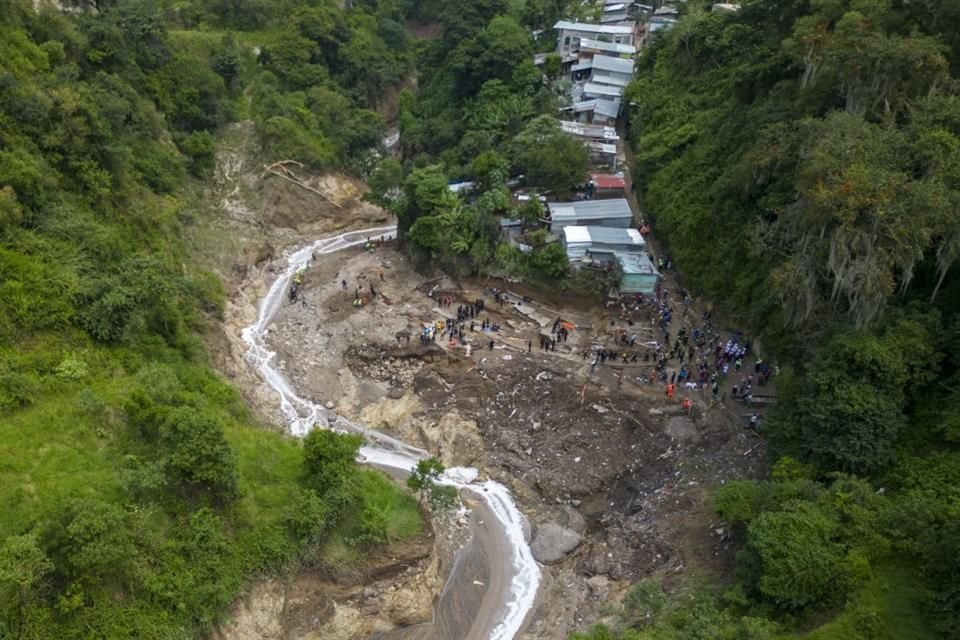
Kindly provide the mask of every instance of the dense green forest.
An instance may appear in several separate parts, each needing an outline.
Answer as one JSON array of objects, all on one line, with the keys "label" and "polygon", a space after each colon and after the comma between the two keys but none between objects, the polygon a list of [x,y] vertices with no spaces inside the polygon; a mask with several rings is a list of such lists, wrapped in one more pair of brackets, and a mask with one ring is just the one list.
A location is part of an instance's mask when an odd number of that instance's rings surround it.
[{"label": "dense green forest", "polygon": [[778,379],[778,404],[762,425],[774,465],[769,481],[729,483],[714,492],[714,504],[741,542],[734,579],[726,585],[702,585],[668,599],[654,579],[639,584],[628,597],[616,628],[602,628],[576,638],[633,640],[747,638],[862,639],[956,637],[960,632],[960,287],[956,261],[960,254],[960,13],[956,4],[889,0],[746,0],[738,13],[716,12],[691,1],[679,25],[644,51],[628,95],[630,136],[636,159],[634,174],[645,210],[689,286],[711,298],[730,326],[757,334],[784,370]]},{"label": "dense green forest", "polygon": [[[393,210],[408,252],[419,264],[438,266],[454,273],[504,276],[605,295],[617,273],[571,272],[562,246],[549,242],[540,222],[546,209],[535,197],[522,204],[510,200],[510,180],[532,192],[562,197],[586,181],[590,154],[583,144],[562,132],[556,116],[563,99],[564,79],[560,77],[560,58],[552,55],[542,67],[534,65],[534,52],[553,52],[556,44],[551,26],[567,11],[568,2],[487,0],[479,2],[454,1],[417,4],[413,15],[438,27],[439,36],[419,41],[416,56],[417,91],[404,90],[399,97],[400,158],[380,161],[370,178],[373,199]],[[532,251],[525,253],[499,238],[498,216],[522,219],[529,232],[525,239]],[[446,185],[456,181],[471,181],[475,186],[470,193],[453,193]]]},{"label": "dense green forest", "polygon": [[208,323],[222,314],[224,292],[215,276],[192,267],[186,240],[194,199],[202,197],[202,180],[213,173],[216,128],[235,119],[252,117],[269,158],[295,157],[318,167],[346,167],[357,172],[375,154],[386,125],[373,110],[375,95],[402,82],[411,53],[395,7],[362,2],[350,10],[309,2],[74,2],[80,11],[35,10],[29,1],[1,0],[0,5],[0,638],[187,638],[206,633],[252,576],[319,560],[333,571],[350,569],[362,560],[366,546],[416,534],[422,526],[415,497],[378,474],[354,468],[358,440],[316,432],[303,444],[258,426],[236,391],[212,373],[202,337]]},{"label": "dense green forest", "polygon": [[[556,59],[537,69],[531,54],[553,50],[552,21],[590,10],[559,0],[358,0],[349,6],[306,0],[72,0],[73,13],[34,8],[27,0],[0,1],[0,638],[187,638],[207,631],[252,575],[285,571],[307,560],[348,567],[369,546],[419,531],[416,500],[376,474],[353,468],[357,441],[317,432],[302,444],[258,427],[237,392],[211,372],[201,335],[223,309],[223,292],[215,276],[193,267],[187,241],[193,202],[214,170],[215,132],[229,122],[250,118],[269,159],[298,159],[316,169],[344,168],[370,181],[372,198],[394,209],[412,257],[460,273],[497,273],[605,292],[607,282],[574,282],[561,248],[534,232],[529,255],[500,242],[494,214],[522,217],[535,227],[543,207],[510,203],[507,181],[522,174],[528,187],[562,195],[585,177],[587,152],[559,131],[552,118],[563,90]],[[576,637],[597,640],[955,638],[960,632],[960,284],[954,263],[960,255],[960,11],[955,4],[898,0],[745,0],[737,13],[713,12],[691,0],[680,23],[643,52],[627,102],[637,195],[687,285],[712,300],[727,324],[756,335],[780,366],[778,407],[763,421],[773,471],[765,482],[727,482],[712,498],[740,545],[735,576],[666,594],[655,576],[633,587],[612,625]],[[397,98],[400,158],[383,155],[383,104]],[[478,187],[467,198],[449,191],[450,180],[472,180]],[[412,38],[423,25],[432,37]]]}]

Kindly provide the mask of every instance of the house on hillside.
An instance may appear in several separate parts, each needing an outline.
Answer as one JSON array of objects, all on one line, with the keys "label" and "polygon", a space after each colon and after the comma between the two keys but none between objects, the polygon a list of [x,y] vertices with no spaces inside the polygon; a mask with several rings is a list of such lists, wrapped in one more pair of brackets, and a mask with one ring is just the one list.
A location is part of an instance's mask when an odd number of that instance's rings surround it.
[{"label": "house on hillside", "polygon": [[587,266],[596,267],[616,262],[620,265],[623,274],[618,285],[621,294],[651,294],[655,291],[660,275],[646,249],[646,244],[640,233],[634,229],[615,228],[599,226],[565,226],[562,231],[562,242],[569,261],[576,268]]},{"label": "house on hillside", "polygon": [[624,88],[619,86],[587,82],[581,86],[579,91],[573,92],[579,95],[583,100],[600,99],[621,100]]},{"label": "house on hillside", "polygon": [[595,55],[604,55],[621,58],[628,58],[632,59],[635,55],[637,50],[634,45],[626,44],[621,44],[586,38],[580,38],[579,47],[577,51],[580,61],[591,58]]},{"label": "house on hillside", "polygon": [[575,82],[586,81],[598,84],[605,84],[623,87],[627,86],[633,77],[634,71],[633,60],[600,54],[587,57],[582,57],[571,69],[571,80]]},{"label": "house on hillside", "polygon": [[603,0],[603,6],[601,20],[601,24],[624,22],[640,19],[645,14],[652,13],[653,9],[651,6],[642,4],[631,0]]},{"label": "house on hillside", "polygon": [[590,176],[589,187],[589,192],[592,199],[599,200],[605,199],[622,198],[625,196],[626,188],[625,179],[623,173],[595,173]]},{"label": "house on hillside", "polygon": [[623,272],[619,285],[620,294],[635,294],[652,295],[656,290],[660,275],[649,254],[645,252],[631,253],[616,251],[613,256],[619,262]]},{"label": "house on hillside", "polygon": [[593,53],[589,55],[582,55],[571,68],[571,79],[574,83],[569,92],[571,104],[563,110],[570,112],[573,118],[580,122],[604,125],[614,125],[620,113],[623,92],[632,79],[634,71],[633,60],[599,53]]},{"label": "house on hillside", "polygon": [[578,50],[581,39],[601,40],[616,44],[634,45],[637,38],[637,28],[635,24],[612,24],[608,25],[602,24],[578,23],[563,21],[558,21],[553,27],[558,33],[557,53],[564,57]]},{"label": "house on hillside", "polygon": [[588,142],[586,145],[589,151],[589,159],[593,168],[599,169],[616,171],[618,160],[617,155],[618,149],[617,145],[613,143],[595,142]]},{"label": "house on hillside", "polygon": [[584,99],[582,88],[572,92],[577,98],[568,105],[560,109],[579,124],[586,126],[594,126],[604,128],[613,128],[620,113],[621,99],[617,97],[607,98],[598,98]]},{"label": "house on hillside", "polygon": [[647,245],[641,234],[636,229],[599,226],[582,226],[573,225],[562,228],[562,241],[570,261],[582,260],[588,255],[595,255],[598,260],[603,260],[602,256],[607,256],[613,260],[613,255],[616,251],[631,253],[645,251]]},{"label": "house on hillside", "polygon": [[646,35],[643,42],[649,41],[647,40],[659,31],[665,31],[670,29],[676,24],[679,19],[679,11],[678,7],[672,4],[665,4],[654,11],[646,26]]},{"label": "house on hillside", "polygon": [[601,23],[606,24],[617,24],[627,22],[629,18],[625,4],[617,4],[615,5],[607,5],[601,17]]},{"label": "house on hillside", "polygon": [[619,140],[619,136],[614,127],[567,121],[560,121],[560,127],[562,131],[579,139],[585,142],[592,142],[615,143]]},{"label": "house on hillside", "polygon": [[551,224],[550,229],[553,233],[562,233],[563,228],[567,226],[597,226],[627,229],[633,227],[633,214],[626,199],[611,199],[607,200],[594,200],[548,204]]}]

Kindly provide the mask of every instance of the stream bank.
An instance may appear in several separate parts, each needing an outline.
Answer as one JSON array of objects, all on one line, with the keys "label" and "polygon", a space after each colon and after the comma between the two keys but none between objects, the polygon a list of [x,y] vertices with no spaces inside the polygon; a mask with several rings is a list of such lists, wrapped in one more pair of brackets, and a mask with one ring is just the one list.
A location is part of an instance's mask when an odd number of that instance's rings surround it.
[{"label": "stream bank", "polygon": [[[385,431],[438,455],[447,464],[470,464],[507,486],[532,522],[534,544],[555,526],[578,536],[575,546],[564,543],[558,556],[545,568],[543,589],[522,639],[558,638],[601,618],[636,578],[657,573],[673,576],[726,569],[733,554],[706,501],[706,486],[728,479],[756,475],[763,466],[762,449],[723,408],[710,409],[698,398],[694,417],[680,416],[658,388],[639,382],[641,371],[628,367],[602,367],[593,373],[576,352],[583,345],[609,339],[612,321],[596,309],[538,294],[523,313],[518,306],[497,307],[481,282],[428,278],[415,272],[401,255],[386,248],[371,252],[355,248],[309,262],[299,304],[282,306],[266,330],[277,367],[309,401],[321,402],[326,410]],[[282,251],[355,224],[379,225],[387,221],[384,212],[362,201],[363,184],[337,175],[313,179],[311,185],[327,191],[341,207],[291,185],[266,180],[237,148],[226,158],[218,209],[207,255],[229,288],[225,322],[211,339],[217,367],[239,387],[268,429],[284,422],[275,395],[250,368],[241,331],[256,321],[258,304],[286,264]],[[395,334],[438,320],[445,311],[418,289],[429,283],[448,292],[456,305],[486,297],[489,315],[502,329],[492,335],[494,350],[483,340],[471,351],[420,344],[415,332],[410,343]],[[561,315],[578,326],[571,340],[550,355],[536,350],[543,323]],[[344,292],[341,282],[371,284],[390,299],[356,308],[352,305],[355,289]],[[251,610],[278,611],[276,589],[253,591],[245,604]],[[411,627],[385,638],[430,638],[428,627]],[[475,595],[461,606],[478,607]]]}]

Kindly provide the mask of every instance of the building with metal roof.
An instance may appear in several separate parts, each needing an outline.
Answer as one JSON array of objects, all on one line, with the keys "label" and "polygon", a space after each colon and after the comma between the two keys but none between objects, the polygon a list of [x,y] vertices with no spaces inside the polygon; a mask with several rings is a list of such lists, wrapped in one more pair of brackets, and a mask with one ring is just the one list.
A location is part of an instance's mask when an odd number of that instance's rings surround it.
[{"label": "building with metal roof", "polygon": [[586,38],[581,38],[579,44],[579,51],[581,59],[586,56],[600,54],[606,54],[618,57],[633,57],[636,53],[636,47],[632,45],[609,42]]},{"label": "building with metal roof", "polygon": [[620,264],[623,274],[618,286],[622,294],[651,294],[655,291],[660,275],[647,251],[645,242],[642,236],[637,230],[630,228],[615,228],[592,226],[567,226],[562,229],[562,242],[569,261],[575,266],[608,264],[615,261]]},{"label": "building with metal roof", "polygon": [[623,173],[595,173],[591,175],[589,183],[589,191],[592,199],[600,199],[623,198],[626,192],[626,182]]},{"label": "building with metal roof", "polygon": [[585,140],[592,140],[608,142],[615,142],[620,139],[615,128],[607,126],[587,124],[568,121],[560,121],[560,127],[562,131],[569,134]]},{"label": "building with metal roof", "polygon": [[646,245],[644,238],[636,229],[599,226],[583,226],[571,225],[562,228],[563,244],[567,251],[568,258],[572,261],[583,259],[585,255],[594,253],[633,252],[644,250]]},{"label": "building with metal roof", "polygon": [[629,18],[627,10],[619,10],[621,11],[607,12],[603,13],[601,17],[601,23],[606,24],[618,24],[625,23]]},{"label": "building with metal roof", "polygon": [[594,39],[605,39],[617,44],[634,45],[638,33],[636,25],[626,24],[603,24],[577,23],[565,21],[559,21],[553,26],[558,32],[557,53],[562,56],[579,49],[581,38]]},{"label": "building with metal roof", "polygon": [[596,70],[632,77],[634,73],[634,64],[633,60],[605,55],[595,55],[592,59],[592,67]]},{"label": "building with metal roof", "polygon": [[603,73],[594,70],[594,71],[591,77],[591,82],[597,84],[608,85],[623,88],[630,84],[631,78],[626,78],[619,75]]},{"label": "building with metal roof", "polygon": [[632,227],[633,213],[626,199],[618,199],[594,200],[559,203],[548,203],[551,223],[551,232],[560,233],[565,226],[600,226],[626,229]]},{"label": "building with metal roof", "polygon": [[593,82],[587,82],[583,87],[582,95],[585,99],[600,98],[622,98],[623,88],[617,86],[600,84]]},{"label": "building with metal roof", "polygon": [[633,36],[633,27],[626,25],[606,25],[591,23],[577,23],[566,21],[558,21],[553,27],[555,30],[597,34],[611,36],[618,35]]},{"label": "building with metal roof", "polygon": [[652,295],[655,291],[660,275],[651,258],[646,252],[632,252],[616,251],[613,256],[620,263],[623,273],[619,286],[620,294],[635,294]]}]

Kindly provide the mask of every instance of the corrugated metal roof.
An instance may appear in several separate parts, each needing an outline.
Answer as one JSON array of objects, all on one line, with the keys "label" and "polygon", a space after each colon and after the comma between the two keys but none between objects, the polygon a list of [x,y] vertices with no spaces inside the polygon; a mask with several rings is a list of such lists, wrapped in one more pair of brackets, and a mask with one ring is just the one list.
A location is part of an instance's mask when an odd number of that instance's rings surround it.
[{"label": "corrugated metal roof", "polygon": [[614,254],[621,263],[625,274],[640,275],[660,275],[649,256],[644,252],[640,252],[614,251]]},{"label": "corrugated metal roof", "polygon": [[632,219],[633,214],[626,199],[610,199],[608,200],[596,200],[561,203],[549,203],[548,206],[552,221],[556,221],[610,219],[618,218],[625,219]]},{"label": "corrugated metal roof", "polygon": [[616,119],[618,117],[621,103],[619,99],[598,99],[594,108],[594,114]]},{"label": "corrugated metal roof", "polygon": [[599,54],[593,57],[592,63],[594,68],[598,70],[628,75],[632,76],[634,72],[634,64],[632,60]]},{"label": "corrugated metal roof", "polygon": [[616,174],[595,173],[591,175],[591,181],[596,188],[605,189],[625,189],[625,181],[622,173]]},{"label": "corrugated metal roof", "polygon": [[575,72],[593,68],[592,60],[588,60],[579,62],[571,67],[571,71]]},{"label": "corrugated metal roof", "polygon": [[601,17],[601,23],[619,23],[624,22],[628,19],[628,15],[626,11],[616,11],[618,12],[604,13]]},{"label": "corrugated metal roof", "polygon": [[591,83],[613,86],[622,88],[627,86],[631,79],[604,73],[598,73],[595,71],[591,77]]},{"label": "corrugated metal roof", "polygon": [[[619,136],[616,132],[615,128],[611,127],[567,121],[560,121],[561,130],[568,134],[583,138],[610,141],[615,141],[619,140]],[[590,110],[596,105],[590,104],[600,101],[587,101],[579,103],[574,103],[573,107],[574,111]],[[586,105],[586,108],[577,109],[578,105]]]},{"label": "corrugated metal roof", "polygon": [[600,245],[598,249],[602,248],[609,251],[613,247],[622,247],[629,252],[631,247],[635,250],[644,247],[646,243],[642,236],[636,229],[590,225],[568,225],[563,228],[564,242],[568,245]]},{"label": "corrugated metal roof", "polygon": [[583,94],[586,95],[616,97],[621,97],[622,93],[622,88],[609,85],[603,85],[591,82],[587,82],[583,88]]},{"label": "corrugated metal roof", "polygon": [[[575,103],[571,106],[572,110],[576,113],[589,111],[593,111],[596,105],[597,100],[591,100],[587,101],[583,101]],[[568,133],[572,133],[570,130]]]},{"label": "corrugated metal roof", "polygon": [[579,31],[587,33],[597,33],[609,35],[629,35],[633,33],[633,27],[626,25],[606,25],[587,23],[577,23],[565,21],[558,21],[553,28],[560,30],[568,30]]},{"label": "corrugated metal roof", "polygon": [[588,227],[582,226],[571,225],[564,227],[563,231],[565,243],[569,245],[572,244],[589,244],[591,241],[591,235]]},{"label": "corrugated metal roof", "polygon": [[579,47],[581,51],[585,49],[591,50],[604,51],[606,52],[632,56],[636,53],[636,48],[632,45],[612,43],[591,39],[581,38]]},{"label": "corrugated metal roof", "polygon": [[593,142],[591,141],[587,143],[588,148],[593,152],[600,153],[608,155],[615,156],[617,152],[617,146],[614,144],[609,144],[598,142]]},{"label": "corrugated metal roof", "polygon": [[598,245],[609,245],[631,247],[639,248],[645,246],[645,241],[640,233],[636,229],[628,228],[621,228],[598,226],[588,226],[587,228],[592,243]]},{"label": "corrugated metal roof", "polygon": [[649,24],[648,30],[650,33],[654,33],[658,31],[672,28],[676,24],[676,20],[670,19],[665,19],[663,20],[651,20]]}]

